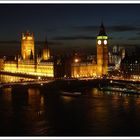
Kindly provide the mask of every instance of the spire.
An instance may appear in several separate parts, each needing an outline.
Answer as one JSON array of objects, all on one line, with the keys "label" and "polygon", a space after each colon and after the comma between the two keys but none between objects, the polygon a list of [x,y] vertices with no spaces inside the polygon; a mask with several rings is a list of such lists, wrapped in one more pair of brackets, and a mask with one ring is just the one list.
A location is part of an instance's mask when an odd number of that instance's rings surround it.
[{"label": "spire", "polygon": [[105,28],[103,24],[103,20],[101,23],[99,34],[98,36],[107,36],[106,31],[105,33]]},{"label": "spire", "polygon": [[44,45],[44,49],[48,49],[48,44],[47,37],[46,35]]},{"label": "spire", "polygon": [[47,37],[45,37],[45,39],[43,51],[43,58],[44,60],[48,60],[50,57],[50,51],[48,46]]},{"label": "spire", "polygon": [[29,30],[27,30],[26,33],[27,36],[31,35],[30,34]]},{"label": "spire", "polygon": [[33,58],[33,54],[32,49],[30,55],[30,60],[34,59]]}]

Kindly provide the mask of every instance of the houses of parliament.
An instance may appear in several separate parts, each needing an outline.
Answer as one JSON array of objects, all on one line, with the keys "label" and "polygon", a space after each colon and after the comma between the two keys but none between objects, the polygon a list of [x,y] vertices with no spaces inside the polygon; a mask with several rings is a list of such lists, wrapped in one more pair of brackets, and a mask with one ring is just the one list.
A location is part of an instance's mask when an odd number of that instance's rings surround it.
[{"label": "houses of parliament", "polygon": [[104,28],[103,22],[100,27],[99,34],[97,35],[96,42],[96,51],[97,49],[96,59],[90,61],[85,59],[85,60],[76,55],[72,55],[67,57],[56,57],[52,55],[51,56],[50,49],[48,46],[47,40],[45,41],[42,52],[41,56],[35,53],[35,43],[34,34],[29,32],[23,33],[22,32],[21,39],[21,54],[17,56],[15,60],[10,61],[6,60],[4,61],[2,71],[14,73],[20,73],[30,75],[42,76],[51,77],[71,77],[75,78],[82,77],[92,77],[96,76],[100,77],[108,74],[108,37],[105,31],[105,26]]}]

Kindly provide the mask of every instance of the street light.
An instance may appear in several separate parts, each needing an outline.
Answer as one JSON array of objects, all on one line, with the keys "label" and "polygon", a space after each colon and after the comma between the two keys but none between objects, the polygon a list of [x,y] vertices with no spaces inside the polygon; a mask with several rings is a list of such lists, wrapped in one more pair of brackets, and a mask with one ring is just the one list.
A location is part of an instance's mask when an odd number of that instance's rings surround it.
[{"label": "street light", "polygon": [[75,60],[75,63],[79,62],[79,59],[75,58],[74,62]]}]

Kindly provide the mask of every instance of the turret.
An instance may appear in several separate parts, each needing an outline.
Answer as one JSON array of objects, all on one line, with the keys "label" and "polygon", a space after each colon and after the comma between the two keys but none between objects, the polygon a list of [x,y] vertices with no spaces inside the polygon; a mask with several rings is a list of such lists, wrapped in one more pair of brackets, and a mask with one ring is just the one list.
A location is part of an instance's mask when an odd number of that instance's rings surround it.
[{"label": "turret", "polygon": [[34,58],[34,51],[35,53],[34,48],[34,36],[32,32],[31,34],[28,30],[26,33],[22,33],[21,42],[21,53],[23,60],[30,60],[31,56],[32,53],[32,58]]}]

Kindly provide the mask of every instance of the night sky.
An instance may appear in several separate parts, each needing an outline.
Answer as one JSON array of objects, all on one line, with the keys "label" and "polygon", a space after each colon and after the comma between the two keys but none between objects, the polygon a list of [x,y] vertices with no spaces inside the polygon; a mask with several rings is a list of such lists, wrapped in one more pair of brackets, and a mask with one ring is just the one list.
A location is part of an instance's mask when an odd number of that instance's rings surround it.
[{"label": "night sky", "polygon": [[[107,35],[109,36],[109,46],[118,45],[126,47],[132,48],[136,46],[140,46],[140,4],[78,4],[23,4],[7,4],[9,5],[0,4],[0,56],[5,55],[13,55],[16,53],[20,53],[20,42],[21,32],[29,31],[34,32],[35,36],[35,41],[39,42],[45,40],[46,34],[48,41],[49,46],[54,53],[60,53],[67,52],[75,50],[86,52],[91,52],[95,53],[95,39],[98,33],[101,22],[103,20]],[[40,48],[43,46],[39,43],[36,43],[36,48]]]}]

